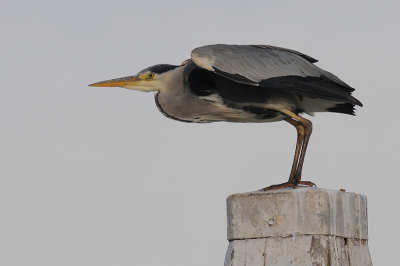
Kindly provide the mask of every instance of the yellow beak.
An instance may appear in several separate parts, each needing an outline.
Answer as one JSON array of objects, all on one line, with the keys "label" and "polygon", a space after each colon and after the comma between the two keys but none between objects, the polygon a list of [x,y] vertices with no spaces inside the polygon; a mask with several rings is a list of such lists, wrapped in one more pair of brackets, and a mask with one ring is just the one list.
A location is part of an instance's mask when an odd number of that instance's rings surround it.
[{"label": "yellow beak", "polygon": [[132,84],[138,81],[142,81],[143,80],[137,77],[139,76],[130,76],[126,77],[114,79],[104,81],[91,84],[88,86],[99,87],[124,87]]}]

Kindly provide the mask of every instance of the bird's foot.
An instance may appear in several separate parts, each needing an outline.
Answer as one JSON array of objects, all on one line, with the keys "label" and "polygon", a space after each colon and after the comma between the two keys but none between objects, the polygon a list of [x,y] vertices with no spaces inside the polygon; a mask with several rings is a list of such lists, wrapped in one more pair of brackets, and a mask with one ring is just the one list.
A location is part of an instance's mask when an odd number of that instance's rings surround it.
[{"label": "bird's foot", "polygon": [[261,191],[267,191],[279,189],[293,186],[293,188],[296,188],[300,183],[300,185],[304,185],[312,187],[316,186],[313,182],[307,181],[297,181],[299,182],[293,181],[289,181],[281,184],[273,185],[272,185],[268,187],[262,189]]}]

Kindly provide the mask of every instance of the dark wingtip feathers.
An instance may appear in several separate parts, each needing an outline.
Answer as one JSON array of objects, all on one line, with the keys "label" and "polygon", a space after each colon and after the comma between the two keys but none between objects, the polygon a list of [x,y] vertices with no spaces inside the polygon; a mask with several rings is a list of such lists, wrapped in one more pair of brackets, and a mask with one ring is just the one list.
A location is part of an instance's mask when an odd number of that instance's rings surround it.
[{"label": "dark wingtip feathers", "polygon": [[[329,112],[341,113],[345,114],[354,115],[355,117],[355,105],[350,103],[345,103],[341,104],[337,104],[335,107],[329,108],[326,110]],[[360,102],[361,106],[363,105]]]}]

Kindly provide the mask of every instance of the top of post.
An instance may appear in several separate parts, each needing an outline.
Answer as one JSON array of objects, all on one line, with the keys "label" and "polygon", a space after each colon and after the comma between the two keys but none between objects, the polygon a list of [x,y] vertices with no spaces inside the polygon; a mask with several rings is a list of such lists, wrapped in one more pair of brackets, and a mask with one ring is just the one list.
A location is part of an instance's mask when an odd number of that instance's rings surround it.
[{"label": "top of post", "polygon": [[265,192],[258,191],[231,195],[227,199],[228,233],[228,240],[273,237],[283,237],[299,235],[323,235],[338,236],[348,238],[366,240],[368,239],[367,204],[367,200],[366,196],[359,194],[318,188],[302,187],[295,188],[297,189],[288,188]]}]

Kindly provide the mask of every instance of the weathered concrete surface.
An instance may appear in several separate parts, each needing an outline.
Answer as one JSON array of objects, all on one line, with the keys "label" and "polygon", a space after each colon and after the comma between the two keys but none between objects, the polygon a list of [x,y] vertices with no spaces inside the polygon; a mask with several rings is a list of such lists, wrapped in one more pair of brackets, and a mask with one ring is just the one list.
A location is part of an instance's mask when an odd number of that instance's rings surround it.
[{"label": "weathered concrete surface", "polygon": [[264,266],[275,265],[279,266],[292,265],[317,266],[330,265],[362,266],[372,265],[368,247],[367,201],[365,196],[359,194],[315,188],[300,187],[296,189],[291,188],[268,192],[254,192],[230,195],[227,200],[228,234],[229,245],[225,260],[225,266]]},{"label": "weathered concrete surface", "polygon": [[372,265],[366,240],[345,239],[341,237],[327,236],[310,236],[280,237],[272,237],[255,239],[237,240],[231,241],[229,244],[224,266],[268,266],[272,265],[281,266],[293,265],[300,266],[368,266]]},{"label": "weathered concrete surface", "polygon": [[348,238],[363,239],[368,240],[367,209],[367,201],[365,196],[358,194],[324,189],[300,187],[296,189],[288,188],[270,192],[254,192],[232,195],[227,198],[228,240],[281,236],[304,235],[311,234],[340,236]]}]

